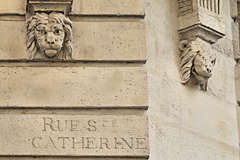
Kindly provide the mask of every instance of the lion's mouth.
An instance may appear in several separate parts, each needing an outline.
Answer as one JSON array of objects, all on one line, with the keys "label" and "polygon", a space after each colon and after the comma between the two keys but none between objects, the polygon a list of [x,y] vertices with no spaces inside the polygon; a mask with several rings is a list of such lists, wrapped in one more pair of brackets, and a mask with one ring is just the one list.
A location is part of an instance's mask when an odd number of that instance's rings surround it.
[{"label": "lion's mouth", "polygon": [[205,72],[200,75],[203,76],[205,78],[209,78],[213,75],[212,74]]},{"label": "lion's mouth", "polygon": [[211,77],[212,75],[212,73],[207,72],[203,71],[200,73],[198,73],[195,69],[194,67],[192,71],[193,72],[195,76],[200,76],[207,79]]},{"label": "lion's mouth", "polygon": [[56,56],[58,53],[59,52],[55,49],[47,49],[46,48],[45,53],[46,56],[51,58]]}]

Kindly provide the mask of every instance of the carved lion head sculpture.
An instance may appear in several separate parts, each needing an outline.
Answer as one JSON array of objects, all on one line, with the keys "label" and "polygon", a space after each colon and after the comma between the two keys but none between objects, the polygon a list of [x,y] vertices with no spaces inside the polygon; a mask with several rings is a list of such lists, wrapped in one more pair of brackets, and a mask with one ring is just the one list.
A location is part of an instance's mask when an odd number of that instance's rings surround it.
[{"label": "carved lion head sculpture", "polygon": [[180,53],[181,51],[180,60],[180,70],[182,83],[185,84],[189,82],[191,78],[195,78],[196,81],[197,79],[197,83],[200,84],[200,88],[205,91],[207,90],[208,79],[212,76],[212,72],[216,62],[216,55],[212,53],[210,49],[203,45],[203,43],[198,41],[199,40],[191,41],[184,40],[180,42]]},{"label": "carved lion head sculpture", "polygon": [[38,13],[30,18],[27,22],[27,47],[29,54],[30,59],[42,57],[50,59],[50,58],[57,59],[67,60],[72,58],[72,24],[70,19],[66,17],[61,13],[57,13],[53,12],[48,14],[46,13]]}]

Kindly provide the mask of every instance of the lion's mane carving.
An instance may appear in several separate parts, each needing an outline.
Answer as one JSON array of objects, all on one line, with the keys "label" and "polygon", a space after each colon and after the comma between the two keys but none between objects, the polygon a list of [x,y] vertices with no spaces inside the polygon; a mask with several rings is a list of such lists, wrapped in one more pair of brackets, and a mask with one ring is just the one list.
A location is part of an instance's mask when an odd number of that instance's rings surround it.
[{"label": "lion's mane carving", "polygon": [[180,46],[179,48],[181,53],[180,58],[180,70],[182,83],[184,84],[189,83],[190,79],[195,78],[196,82],[200,84],[200,88],[205,91],[207,90],[208,79],[212,76],[212,71],[216,61],[216,55],[211,52],[200,42],[196,40],[194,41],[190,41],[184,40],[180,42]]},{"label": "lion's mane carving", "polygon": [[67,60],[72,58],[72,24],[70,19],[66,17],[61,13],[57,13],[54,12],[50,13],[38,13],[27,20],[27,49],[29,54],[29,58],[32,59],[43,58],[54,59]]}]

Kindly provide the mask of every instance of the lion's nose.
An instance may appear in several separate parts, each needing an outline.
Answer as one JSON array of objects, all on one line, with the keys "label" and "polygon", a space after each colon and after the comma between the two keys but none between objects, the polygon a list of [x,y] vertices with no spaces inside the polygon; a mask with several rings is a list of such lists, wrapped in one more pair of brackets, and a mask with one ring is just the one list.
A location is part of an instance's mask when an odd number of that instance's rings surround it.
[{"label": "lion's nose", "polygon": [[50,45],[51,45],[55,43],[54,36],[50,34],[52,33],[48,33],[46,38],[46,42]]},{"label": "lion's nose", "polygon": [[47,43],[51,45],[54,44],[54,41],[48,40]]},{"label": "lion's nose", "polygon": [[207,68],[207,72],[210,73],[211,73],[211,69]]}]

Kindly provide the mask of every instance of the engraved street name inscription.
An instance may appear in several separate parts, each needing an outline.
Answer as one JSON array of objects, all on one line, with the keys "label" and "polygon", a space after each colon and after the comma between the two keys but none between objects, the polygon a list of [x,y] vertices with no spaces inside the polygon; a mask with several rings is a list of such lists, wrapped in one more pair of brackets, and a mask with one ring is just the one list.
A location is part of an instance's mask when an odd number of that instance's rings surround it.
[{"label": "engraved street name inscription", "polygon": [[28,156],[93,156],[135,156],[144,157],[148,156],[148,137],[147,118],[144,116],[109,116],[103,115],[93,116],[77,115],[79,116],[71,115],[64,116],[62,115],[0,115],[0,124],[1,128],[0,133],[0,155],[8,155],[17,156],[21,155]]}]

